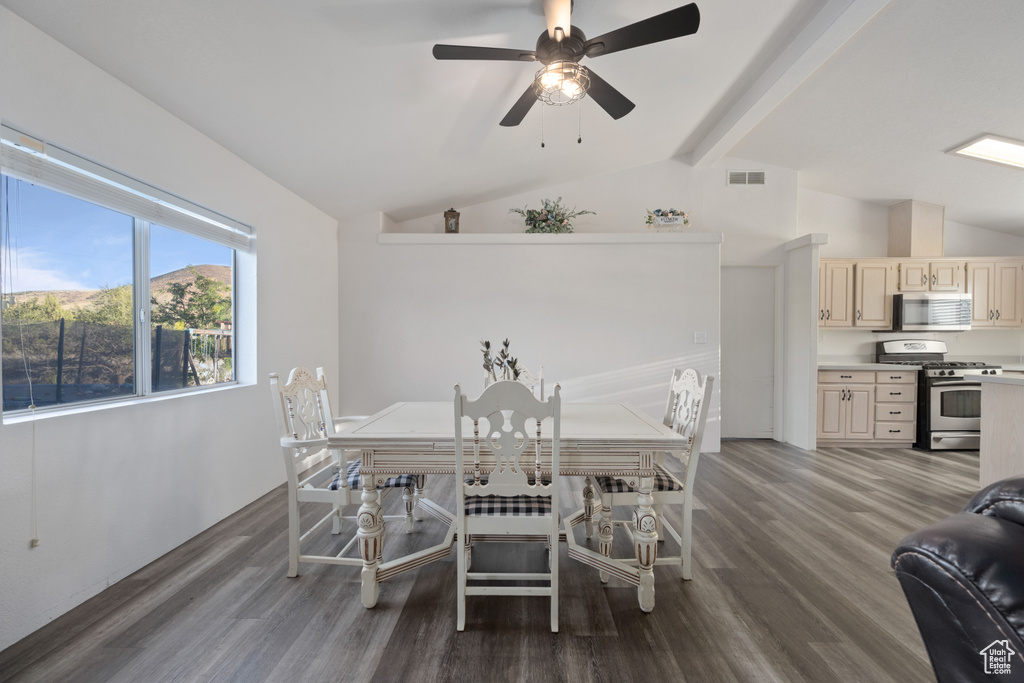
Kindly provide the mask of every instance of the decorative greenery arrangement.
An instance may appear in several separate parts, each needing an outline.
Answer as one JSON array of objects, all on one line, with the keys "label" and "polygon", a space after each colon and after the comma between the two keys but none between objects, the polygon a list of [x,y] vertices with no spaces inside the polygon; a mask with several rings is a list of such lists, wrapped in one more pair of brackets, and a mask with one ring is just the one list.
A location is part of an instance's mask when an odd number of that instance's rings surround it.
[{"label": "decorative greenery arrangement", "polygon": [[543,199],[543,209],[511,208],[508,213],[515,213],[523,216],[527,227],[526,233],[573,233],[571,221],[579,216],[588,214],[597,215],[591,210],[569,210],[561,204],[562,196],[555,200]]},{"label": "decorative greenery arrangement", "polygon": [[[521,373],[518,363],[518,359],[510,356],[509,351],[510,340],[505,339],[497,356],[492,358],[491,353],[491,345],[489,341],[481,341],[484,360],[483,367],[493,381],[501,380],[518,380]],[[500,371],[501,377],[497,376]]]},{"label": "decorative greenery arrangement", "polygon": [[655,223],[657,218],[676,217],[682,217],[682,225],[689,225],[688,212],[684,212],[671,208],[666,210],[660,209],[656,209],[652,211],[647,210],[646,224],[649,226]]}]

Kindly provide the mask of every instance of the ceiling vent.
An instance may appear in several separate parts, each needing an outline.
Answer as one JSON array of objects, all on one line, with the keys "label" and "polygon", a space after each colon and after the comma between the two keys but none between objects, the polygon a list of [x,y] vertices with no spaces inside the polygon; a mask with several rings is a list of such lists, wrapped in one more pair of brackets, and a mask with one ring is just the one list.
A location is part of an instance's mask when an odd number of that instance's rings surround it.
[{"label": "ceiling vent", "polygon": [[727,176],[727,185],[765,185],[766,176],[764,171],[728,171]]}]

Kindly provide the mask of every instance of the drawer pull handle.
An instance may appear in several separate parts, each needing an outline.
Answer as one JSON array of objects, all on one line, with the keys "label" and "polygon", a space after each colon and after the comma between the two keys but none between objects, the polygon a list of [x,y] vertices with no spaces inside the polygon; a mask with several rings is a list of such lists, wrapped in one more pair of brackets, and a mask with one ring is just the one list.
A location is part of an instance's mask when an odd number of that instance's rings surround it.
[{"label": "drawer pull handle", "polygon": [[843,379],[850,379],[853,377],[849,375],[840,375],[840,378]]},{"label": "drawer pull handle", "polygon": [[889,414],[892,415],[901,415],[902,413],[902,411],[889,411]]},{"label": "drawer pull handle", "polygon": [[902,394],[902,392],[890,392],[890,396],[901,396]]},{"label": "drawer pull handle", "polygon": [[901,433],[902,430],[894,430],[890,429],[889,432],[890,433]]},{"label": "drawer pull handle", "polygon": [[901,376],[890,376],[890,379],[895,380],[901,379],[903,377]]}]

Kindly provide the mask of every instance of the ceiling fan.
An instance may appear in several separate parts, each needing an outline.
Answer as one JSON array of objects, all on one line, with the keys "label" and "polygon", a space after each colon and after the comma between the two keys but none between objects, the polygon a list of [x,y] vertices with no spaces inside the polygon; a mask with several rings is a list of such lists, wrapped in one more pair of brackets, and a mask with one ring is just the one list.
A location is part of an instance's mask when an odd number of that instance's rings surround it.
[{"label": "ceiling fan", "polygon": [[569,104],[588,94],[614,119],[624,117],[636,105],[591,70],[580,65],[580,60],[693,34],[699,29],[700,15],[697,5],[692,3],[618,29],[588,40],[580,29],[571,25],[572,0],[542,0],[548,29],[538,38],[535,50],[435,44],[432,55],[439,60],[499,60],[539,62],[545,66],[499,124],[503,126],[517,126],[537,100],[550,104]]}]

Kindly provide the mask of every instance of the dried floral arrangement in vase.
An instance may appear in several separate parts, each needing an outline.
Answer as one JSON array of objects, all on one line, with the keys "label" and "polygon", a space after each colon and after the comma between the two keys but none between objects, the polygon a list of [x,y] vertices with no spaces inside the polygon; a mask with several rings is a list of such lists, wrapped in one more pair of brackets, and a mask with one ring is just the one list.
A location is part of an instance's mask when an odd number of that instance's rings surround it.
[{"label": "dried floral arrangement in vase", "polygon": [[555,200],[543,199],[543,209],[515,208],[510,209],[508,213],[515,213],[523,216],[527,228],[525,233],[572,233],[573,229],[571,221],[580,216],[589,214],[596,215],[595,211],[585,210],[568,209],[561,204],[562,196]]},{"label": "dried floral arrangement in vase", "polygon": [[506,338],[496,356],[491,356],[491,342],[481,340],[483,359],[483,367],[492,381],[503,380],[518,380],[521,372],[518,366],[518,359],[510,356],[509,351],[510,341]]}]

